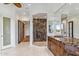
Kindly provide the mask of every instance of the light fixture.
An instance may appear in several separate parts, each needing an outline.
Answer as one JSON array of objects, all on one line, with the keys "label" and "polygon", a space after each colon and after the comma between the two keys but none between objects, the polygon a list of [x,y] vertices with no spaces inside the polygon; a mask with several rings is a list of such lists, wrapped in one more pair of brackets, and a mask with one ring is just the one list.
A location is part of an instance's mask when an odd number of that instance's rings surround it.
[{"label": "light fixture", "polygon": [[26,4],[29,6],[31,6],[31,4]]},{"label": "light fixture", "polygon": [[69,3],[69,5],[72,5],[72,3]]}]

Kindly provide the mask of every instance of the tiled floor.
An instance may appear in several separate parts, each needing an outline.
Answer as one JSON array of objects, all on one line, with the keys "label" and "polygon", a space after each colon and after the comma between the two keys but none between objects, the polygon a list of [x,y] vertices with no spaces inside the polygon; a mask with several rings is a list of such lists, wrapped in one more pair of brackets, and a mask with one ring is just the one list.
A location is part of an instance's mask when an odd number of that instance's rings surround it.
[{"label": "tiled floor", "polygon": [[34,45],[42,47],[43,46],[47,46],[47,42],[45,41],[41,42],[33,42]]},{"label": "tiled floor", "polygon": [[19,44],[18,44],[16,48],[9,48],[2,51],[2,56],[53,56],[53,55],[46,46],[36,46],[34,45],[30,46],[29,43],[24,42]]}]

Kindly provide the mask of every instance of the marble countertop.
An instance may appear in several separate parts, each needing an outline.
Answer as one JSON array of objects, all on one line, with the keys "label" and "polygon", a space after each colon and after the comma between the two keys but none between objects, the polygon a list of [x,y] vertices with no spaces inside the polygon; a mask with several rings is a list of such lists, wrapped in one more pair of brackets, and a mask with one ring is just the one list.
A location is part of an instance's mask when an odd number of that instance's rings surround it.
[{"label": "marble countertop", "polygon": [[79,48],[79,39],[67,37],[57,36],[48,36],[55,39],[56,40],[60,41],[65,44],[68,45],[78,46]]},{"label": "marble countertop", "polygon": [[63,37],[59,37],[49,36],[50,37],[55,39],[59,41],[63,41],[64,38]]},{"label": "marble countertop", "polygon": [[79,57],[79,45],[76,44],[76,41],[75,43],[71,41],[73,40],[77,40],[74,38],[64,37],[60,37],[48,36],[55,39],[56,40],[60,41],[65,44],[64,47],[67,53],[74,55],[78,55]]},{"label": "marble countertop", "polygon": [[50,36],[48,37],[54,38],[54,39],[62,42],[66,44],[66,43],[69,44],[73,44],[71,43],[75,44],[79,42],[79,39],[67,37],[59,36]]}]

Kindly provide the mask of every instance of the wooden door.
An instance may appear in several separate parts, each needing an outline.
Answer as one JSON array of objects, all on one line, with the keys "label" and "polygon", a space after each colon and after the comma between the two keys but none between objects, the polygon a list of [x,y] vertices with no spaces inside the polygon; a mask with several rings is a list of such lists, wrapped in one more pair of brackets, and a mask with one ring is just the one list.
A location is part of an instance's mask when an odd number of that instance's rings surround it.
[{"label": "wooden door", "polygon": [[18,21],[18,42],[19,44],[22,40],[23,42],[24,36],[24,23],[20,21]]}]

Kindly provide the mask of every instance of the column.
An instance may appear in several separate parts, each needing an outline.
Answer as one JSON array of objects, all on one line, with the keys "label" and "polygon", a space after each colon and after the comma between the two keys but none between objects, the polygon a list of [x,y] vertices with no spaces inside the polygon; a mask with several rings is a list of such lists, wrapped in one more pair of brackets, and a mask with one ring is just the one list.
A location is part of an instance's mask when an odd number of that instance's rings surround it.
[{"label": "column", "polygon": [[33,20],[31,16],[30,23],[30,45],[32,45],[33,41]]}]

